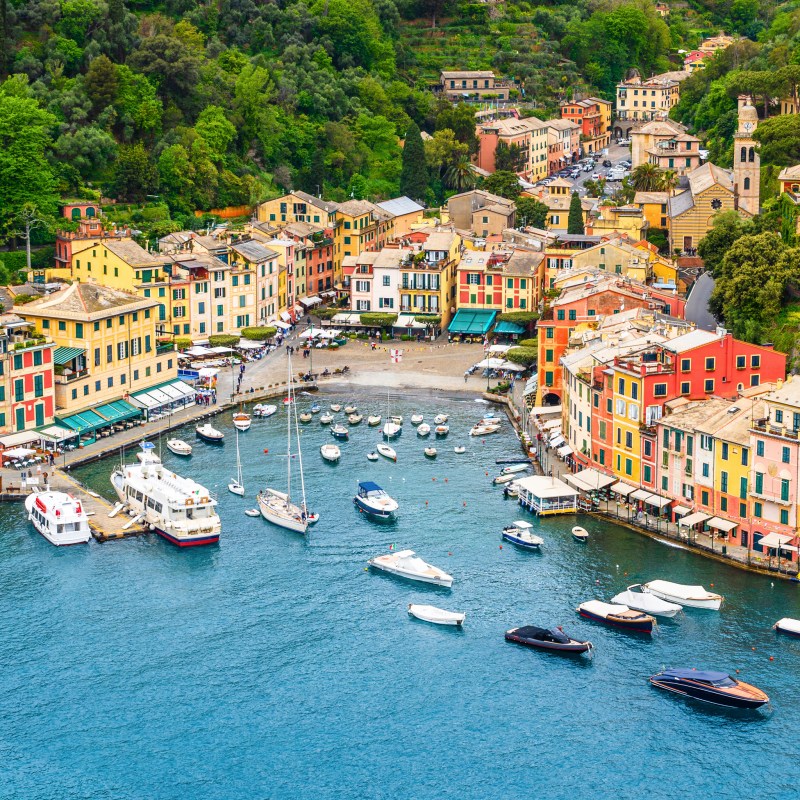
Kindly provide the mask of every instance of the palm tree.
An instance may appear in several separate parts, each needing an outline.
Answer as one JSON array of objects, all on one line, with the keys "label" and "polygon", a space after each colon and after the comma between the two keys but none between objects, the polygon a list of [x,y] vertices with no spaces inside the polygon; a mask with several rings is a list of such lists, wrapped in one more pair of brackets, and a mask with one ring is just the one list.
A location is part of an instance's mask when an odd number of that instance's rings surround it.
[{"label": "palm tree", "polygon": [[671,197],[677,185],[679,180],[677,173],[673,169],[668,169],[663,171],[659,181],[659,189],[669,193]]},{"label": "palm tree", "polygon": [[659,190],[661,183],[663,172],[657,165],[648,162],[638,165],[631,173],[629,178],[632,188],[636,191],[650,192]]},{"label": "palm tree", "polygon": [[473,188],[476,182],[476,178],[470,161],[467,156],[463,156],[449,166],[445,172],[444,177],[444,182],[447,188],[454,189],[458,191]]}]

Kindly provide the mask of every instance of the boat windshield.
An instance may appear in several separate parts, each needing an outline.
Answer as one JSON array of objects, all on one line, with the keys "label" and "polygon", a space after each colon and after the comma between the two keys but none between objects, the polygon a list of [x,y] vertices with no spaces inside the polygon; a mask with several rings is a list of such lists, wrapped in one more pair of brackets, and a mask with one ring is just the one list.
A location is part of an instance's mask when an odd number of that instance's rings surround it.
[{"label": "boat windshield", "polygon": [[736,686],[737,682],[729,676],[724,677],[724,678],[712,681],[710,681],[711,685],[717,688],[731,688]]}]

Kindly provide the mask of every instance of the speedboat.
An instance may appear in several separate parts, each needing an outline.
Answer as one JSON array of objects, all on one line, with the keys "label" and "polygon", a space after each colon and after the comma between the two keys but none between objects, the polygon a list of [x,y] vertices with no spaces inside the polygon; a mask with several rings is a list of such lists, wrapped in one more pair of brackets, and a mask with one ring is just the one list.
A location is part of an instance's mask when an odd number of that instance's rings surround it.
[{"label": "speedboat", "polygon": [[435,431],[436,436],[441,437],[447,436],[450,430],[448,425],[444,424],[440,424],[436,426]]},{"label": "speedboat", "polygon": [[533,526],[529,523],[525,521],[519,520],[504,528],[502,532],[502,539],[503,539],[524,549],[534,550],[538,550],[543,543],[543,539],[540,537],[531,533]]},{"label": "speedboat", "polygon": [[421,437],[425,437],[429,435],[431,431],[430,425],[426,423],[421,423],[417,428],[417,435]]},{"label": "speedboat", "polygon": [[505,467],[501,470],[501,474],[514,474],[526,471],[529,467],[529,463],[518,463],[520,464],[515,464]]},{"label": "speedboat", "polygon": [[342,407],[340,404],[336,403],[330,405],[330,409],[332,412],[337,413],[341,411]]},{"label": "speedboat", "polygon": [[367,453],[367,459],[371,461],[376,461],[380,458],[379,457],[378,453],[374,451]]},{"label": "speedboat", "polygon": [[682,606],[665,601],[652,594],[633,590],[641,588],[641,584],[634,584],[612,598],[611,603],[625,605],[630,608],[656,616],[673,617],[682,611]]},{"label": "speedboat", "polygon": [[380,425],[382,419],[380,415],[370,415],[367,420],[368,426],[372,427],[376,427]]},{"label": "speedboat", "polygon": [[470,431],[469,436],[481,436],[496,433],[500,428],[499,424],[486,425],[480,424],[476,424]]},{"label": "speedboat", "polygon": [[573,538],[577,541],[581,543],[585,543],[588,541],[589,535],[585,529],[580,526],[574,526],[571,531]]},{"label": "speedboat", "polygon": [[316,414],[320,412],[321,410],[321,406],[316,402],[311,405],[310,411],[312,414]]},{"label": "speedboat", "polygon": [[417,425],[421,424],[424,420],[424,416],[421,414],[415,414],[410,417],[410,421],[412,425]]},{"label": "speedboat", "polygon": [[321,414],[319,418],[320,424],[324,425],[331,424],[334,418],[331,413],[326,412],[326,413]]},{"label": "speedboat", "polygon": [[248,430],[251,426],[252,422],[249,414],[242,412],[238,412],[233,415],[232,420],[235,428],[238,430],[243,432]]},{"label": "speedboat", "polygon": [[512,474],[502,475],[503,474],[496,476],[493,480],[493,485],[500,485],[508,483],[513,481],[517,479],[516,475]]},{"label": "speedboat", "polygon": [[662,580],[656,580],[642,584],[642,591],[649,592],[666,601],[689,607],[713,610],[719,610],[724,598],[718,594],[707,591],[703,586],[684,585]]},{"label": "speedboat", "polygon": [[454,447],[454,453],[458,454],[462,454],[466,452],[466,447],[464,446],[458,446]]},{"label": "speedboat", "polygon": [[179,439],[169,439],[166,443],[167,448],[175,455],[186,456],[190,456],[192,453],[192,446],[183,440]]},{"label": "speedboat", "polygon": [[511,482],[504,487],[503,493],[505,498],[514,497],[518,497],[519,492],[519,488],[517,482]]},{"label": "speedboat", "polygon": [[384,423],[382,430],[384,436],[388,439],[398,436],[401,431],[401,426],[395,423],[390,420]]},{"label": "speedboat", "polygon": [[373,558],[368,561],[369,566],[406,579],[418,581],[448,588],[452,586],[453,578],[442,570],[422,560],[411,550],[404,550]]},{"label": "speedboat", "polygon": [[357,407],[353,405],[349,405],[344,407],[344,413],[347,415],[351,415],[357,413]]},{"label": "speedboat", "polygon": [[359,510],[379,519],[391,519],[399,508],[399,504],[391,497],[376,483],[369,481],[365,482],[359,482],[357,494],[354,498],[354,503]]},{"label": "speedboat", "polygon": [[209,423],[205,423],[196,427],[196,434],[203,440],[209,443],[222,443],[224,439],[224,434],[220,431],[216,429]]},{"label": "speedboat", "polygon": [[424,450],[424,455],[429,458],[436,458],[437,454],[437,449],[434,447],[425,447]]},{"label": "speedboat", "polygon": [[434,425],[441,425],[445,424],[448,420],[448,414],[441,414],[436,415],[434,419]]},{"label": "speedboat", "polygon": [[309,412],[302,412],[298,417],[300,422],[306,424],[312,421],[313,415]]},{"label": "speedboat", "polygon": [[28,495],[25,500],[25,508],[28,514],[28,519],[38,531],[53,545],[62,546],[86,543],[91,539],[91,533],[86,512],[80,500],[67,493],[58,491],[45,491]]},{"label": "speedboat", "polygon": [[363,415],[357,413],[348,415],[348,422],[352,425],[357,425],[361,423],[363,419]]},{"label": "speedboat", "polygon": [[580,604],[577,609],[580,615],[589,619],[606,623],[629,631],[645,633],[652,633],[656,620],[648,614],[630,609],[627,605],[610,604],[596,600],[591,600]]},{"label": "speedboat", "polygon": [[337,423],[330,428],[331,434],[335,437],[339,439],[346,440],[349,435],[348,429],[344,425]]},{"label": "speedboat", "polygon": [[323,444],[320,448],[320,452],[323,459],[332,463],[336,463],[339,461],[341,454],[340,448],[334,444]]},{"label": "speedboat", "polygon": [[435,624],[461,627],[465,619],[465,613],[461,612],[452,612],[430,605],[408,604],[408,613],[418,619]]},{"label": "speedboat", "polygon": [[375,447],[378,453],[386,458],[395,462],[397,461],[397,455],[396,451],[392,447],[385,443],[380,443]]},{"label": "speedboat", "polygon": [[561,627],[546,629],[535,626],[523,626],[506,631],[505,636],[506,641],[513,642],[527,646],[565,653],[582,653],[591,651],[593,647],[592,642],[575,640],[565,634]]},{"label": "speedboat", "polygon": [[800,637],[800,620],[789,618],[782,618],[771,627],[778,632],[794,637]]},{"label": "speedboat", "polygon": [[277,411],[277,405],[267,404],[258,404],[253,407],[253,415],[259,417],[266,418],[274,415]]},{"label": "speedboat", "polygon": [[676,669],[665,669],[649,678],[650,683],[654,686],[704,702],[727,707],[743,709],[757,709],[769,702],[769,698],[761,689],[736,679],[724,672],[678,668]]}]

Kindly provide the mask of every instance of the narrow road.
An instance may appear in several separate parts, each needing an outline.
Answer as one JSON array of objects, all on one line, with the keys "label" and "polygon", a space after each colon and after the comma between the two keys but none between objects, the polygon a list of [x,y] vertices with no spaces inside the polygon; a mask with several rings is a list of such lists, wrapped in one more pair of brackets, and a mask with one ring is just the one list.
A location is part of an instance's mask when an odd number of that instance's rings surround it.
[{"label": "narrow road", "polygon": [[715,285],[714,281],[710,274],[704,272],[698,279],[693,288],[686,305],[685,318],[695,323],[697,327],[705,330],[714,331],[719,323],[711,313],[708,307],[710,297]]}]

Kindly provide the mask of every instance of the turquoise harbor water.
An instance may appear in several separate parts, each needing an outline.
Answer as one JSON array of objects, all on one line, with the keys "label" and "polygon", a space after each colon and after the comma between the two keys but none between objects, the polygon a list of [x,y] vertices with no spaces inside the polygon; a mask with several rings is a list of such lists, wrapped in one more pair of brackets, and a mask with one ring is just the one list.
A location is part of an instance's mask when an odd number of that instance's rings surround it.
[{"label": "turquoise harbor water", "polygon": [[[163,452],[165,463],[204,482],[219,495],[224,535],[219,546],[180,551],[155,536],[56,550],[24,523],[21,504],[0,506],[3,613],[0,643],[0,797],[51,800],[146,798],[510,798],[584,796],[596,798],[775,798],[796,796],[800,642],[777,637],[769,627],[779,616],[799,616],[796,586],[749,575],[584,516],[592,540],[583,547],[570,538],[571,517],[536,524],[546,543],[540,555],[500,546],[499,530],[522,512],[490,484],[496,456],[519,452],[511,430],[476,442],[465,435],[485,406],[422,395],[396,401],[393,411],[406,417],[396,464],[364,458],[379,439],[365,424],[352,429],[339,466],[322,463],[318,446],[333,439],[317,419],[303,430],[308,494],[322,518],[305,539],[242,514],[267,476],[280,488],[285,461],[284,409],[241,436],[247,498],[236,498],[224,486],[235,471],[233,429],[218,418],[227,435],[223,448],[197,443],[190,427],[181,433],[197,447],[188,461]],[[721,613],[688,610],[683,620],[664,622],[653,639],[619,632],[579,618],[574,609],[581,600],[610,597],[630,583],[656,577],[715,586],[728,599]],[[645,679],[663,665],[736,669],[771,695],[772,711],[750,715],[701,707],[651,688]],[[456,577],[452,591],[427,588],[365,571],[366,560],[392,545],[411,549]],[[562,658],[504,643],[505,628],[528,624],[557,624],[596,643],[593,661]],[[373,524],[356,513],[351,501],[357,479],[373,478],[399,500],[401,514],[396,524]],[[438,410],[450,413],[451,436],[437,442],[439,458],[428,462],[408,418],[417,409],[430,421]],[[408,602],[427,602],[468,613],[463,632],[408,619]],[[109,498],[111,460],[79,469],[78,476]],[[355,395],[335,398],[385,415],[385,402]],[[458,442],[469,447],[463,456],[451,452]]]}]

